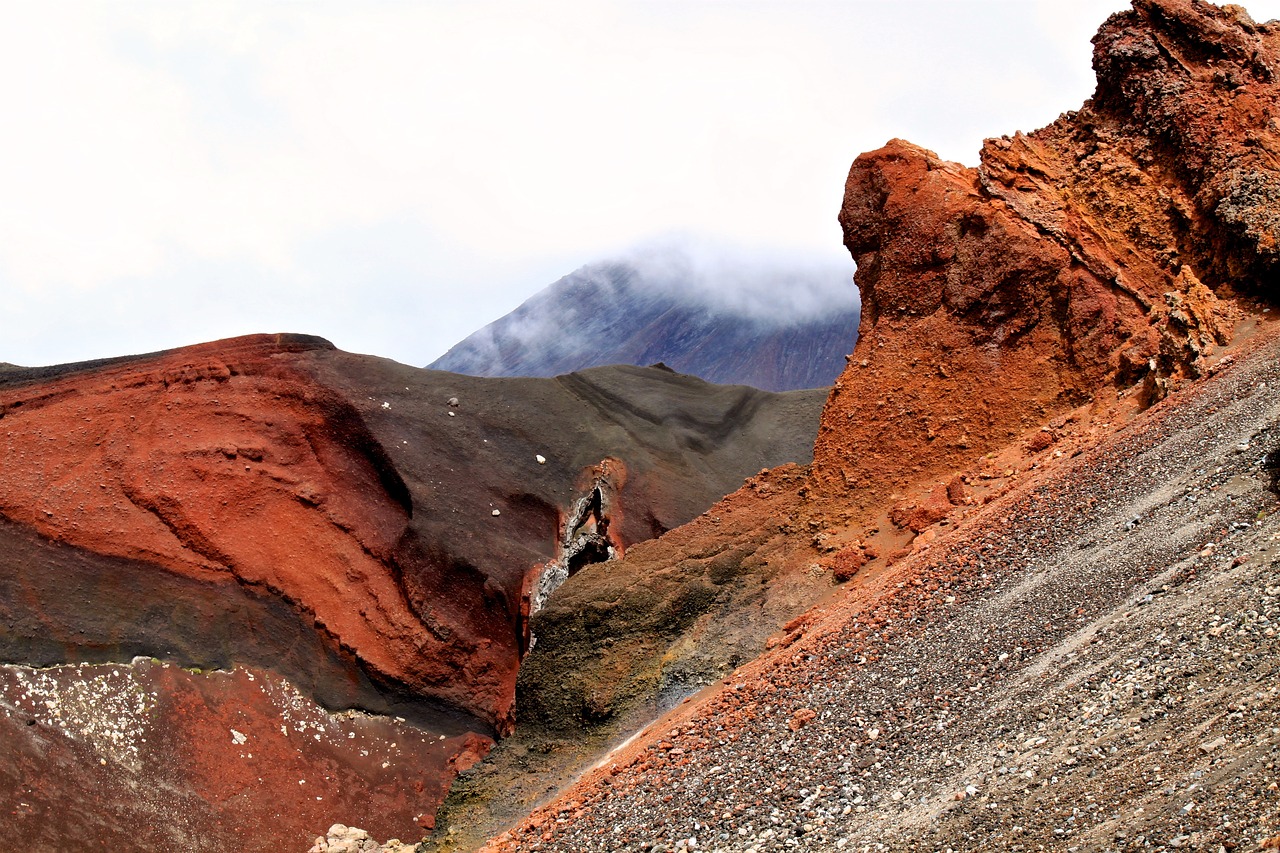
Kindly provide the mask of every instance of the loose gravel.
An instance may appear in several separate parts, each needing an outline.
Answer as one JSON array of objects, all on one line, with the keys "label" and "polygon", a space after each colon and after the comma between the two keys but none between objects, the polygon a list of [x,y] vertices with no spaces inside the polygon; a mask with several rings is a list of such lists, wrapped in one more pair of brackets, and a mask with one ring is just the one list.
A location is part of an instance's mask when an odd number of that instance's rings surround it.
[{"label": "loose gravel", "polygon": [[851,589],[843,606],[790,636],[774,657],[739,671],[719,694],[659,724],[628,754],[495,843],[497,849],[562,851],[1227,850],[1280,847],[1280,639],[1280,520],[1274,488],[1280,457],[1280,348],[1270,347],[1160,405],[1113,438],[1004,497],[958,531],[894,566],[875,589]]}]

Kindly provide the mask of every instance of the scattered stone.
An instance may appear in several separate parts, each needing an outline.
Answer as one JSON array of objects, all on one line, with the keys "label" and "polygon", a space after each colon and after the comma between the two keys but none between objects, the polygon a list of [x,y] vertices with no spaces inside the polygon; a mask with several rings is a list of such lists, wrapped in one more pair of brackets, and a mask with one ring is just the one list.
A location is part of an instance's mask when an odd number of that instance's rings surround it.
[{"label": "scattered stone", "polygon": [[855,545],[841,549],[830,559],[829,566],[836,582],[844,582],[849,580],[868,563],[868,556],[863,548]]},{"label": "scattered stone", "polygon": [[1035,434],[1027,443],[1026,448],[1029,453],[1037,453],[1047,449],[1055,443],[1057,437],[1046,428],[1044,430]]},{"label": "scattered stone", "polygon": [[1213,752],[1226,744],[1227,740],[1224,736],[1220,736],[1211,740],[1201,743],[1199,748],[1203,753],[1208,754]]},{"label": "scattered stone", "polygon": [[365,830],[340,824],[335,824],[329,828],[326,838],[318,836],[309,853],[415,853],[421,845],[403,843],[398,839],[390,839],[384,844],[380,844],[370,837]]},{"label": "scattered stone", "polygon": [[797,732],[816,718],[817,714],[814,710],[807,708],[803,708],[796,711],[792,716],[788,723],[788,728],[793,732]]},{"label": "scattered stone", "polygon": [[361,829],[347,826],[342,824],[334,824],[329,829],[326,837],[317,837],[316,842],[308,853],[369,853],[381,847],[372,842],[367,832]]}]

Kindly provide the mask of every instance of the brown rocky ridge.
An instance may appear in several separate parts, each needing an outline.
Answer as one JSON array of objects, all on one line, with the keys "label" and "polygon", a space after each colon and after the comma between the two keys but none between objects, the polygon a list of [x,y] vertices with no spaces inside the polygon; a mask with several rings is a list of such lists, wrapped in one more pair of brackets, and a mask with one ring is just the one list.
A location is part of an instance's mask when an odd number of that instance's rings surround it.
[{"label": "brown rocky ridge", "polygon": [[[1096,94],[1043,130],[985,142],[979,167],[962,167],[900,140],[854,161],[840,218],[863,296],[858,342],[824,409],[812,465],[765,472],[685,526],[571,577],[532,621],[539,640],[519,674],[516,734],[456,782],[433,840],[443,849],[474,847],[513,821],[494,849],[693,849],[742,850],[1065,848],[1253,843],[1277,834],[1275,786],[1273,495],[1268,489],[1276,330],[1271,320],[1280,236],[1280,23],[1256,24],[1241,8],[1181,0],[1143,0],[1104,23],[1095,40]],[[1194,622],[1212,608],[1236,645],[1220,649]],[[1166,627],[1151,649],[1140,630]],[[1134,610],[1168,593],[1166,609]],[[1227,719],[1226,744],[1206,735]],[[1154,808],[1186,790],[1192,802]],[[1037,775],[1061,754],[1062,772]],[[577,787],[563,787],[600,761]]]},{"label": "brown rocky ridge", "polygon": [[333,823],[360,824],[381,835],[421,836],[453,779],[511,728],[517,666],[529,643],[528,616],[556,579],[688,520],[760,466],[808,458],[823,393],[770,394],[646,368],[604,368],[546,380],[475,379],[340,352],[316,337],[263,335],[102,362],[0,372],[0,658],[0,800],[13,843],[46,850],[71,841],[203,850],[266,849],[305,844]]}]

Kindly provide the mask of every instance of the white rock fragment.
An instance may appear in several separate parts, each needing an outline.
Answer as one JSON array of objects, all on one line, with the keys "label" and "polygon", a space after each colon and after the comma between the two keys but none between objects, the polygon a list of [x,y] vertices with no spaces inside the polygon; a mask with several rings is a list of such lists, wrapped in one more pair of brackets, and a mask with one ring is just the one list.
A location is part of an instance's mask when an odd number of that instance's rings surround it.
[{"label": "white rock fragment", "polygon": [[1223,746],[1227,743],[1227,739],[1223,735],[1202,743],[1199,748],[1204,754],[1209,754]]},{"label": "white rock fragment", "polygon": [[390,403],[387,401],[383,401],[381,405],[382,410],[383,409],[390,409],[391,407]]},{"label": "white rock fragment", "polygon": [[491,514],[496,517],[501,515],[500,510],[496,509],[494,509]]},{"label": "white rock fragment", "polygon": [[246,735],[234,729],[230,729],[230,732],[233,742],[238,745],[246,744],[247,739]]},{"label": "white rock fragment", "polygon": [[317,837],[314,845],[308,853],[360,853],[384,849],[379,845],[374,843],[367,832],[361,829],[340,824],[335,824],[328,830],[327,837]]},{"label": "white rock fragment", "polygon": [[546,458],[540,454],[535,455],[535,459],[538,464],[542,465],[546,463]]}]

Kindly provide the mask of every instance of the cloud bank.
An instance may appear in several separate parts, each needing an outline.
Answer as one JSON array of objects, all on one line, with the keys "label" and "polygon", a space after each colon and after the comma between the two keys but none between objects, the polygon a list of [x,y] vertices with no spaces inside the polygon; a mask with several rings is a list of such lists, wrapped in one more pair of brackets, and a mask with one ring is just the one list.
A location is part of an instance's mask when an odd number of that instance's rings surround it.
[{"label": "cloud bank", "polygon": [[644,243],[619,255],[614,261],[632,268],[641,286],[672,296],[686,304],[701,305],[720,314],[747,318],[766,325],[783,326],[807,322],[826,315],[856,309],[860,302],[853,281],[854,266],[851,260],[825,257],[797,250],[781,250],[737,245],[725,241],[686,235],[670,235]]},{"label": "cloud bank", "polygon": [[[7,121],[0,168],[0,360],[36,364],[141,351],[252,331],[303,331],[324,335],[344,347],[422,364],[464,334],[509,311],[547,282],[649,236],[676,230],[810,254],[818,263],[843,260],[836,214],[848,166],[856,155],[897,135],[971,163],[983,136],[1036,128],[1092,92],[1088,38],[1109,12],[1127,7],[1125,0],[858,1],[725,3],[579,2],[304,2],[68,2],[7,4],[0,39],[0,107]],[[1259,20],[1280,14],[1280,0],[1248,3]]]}]

